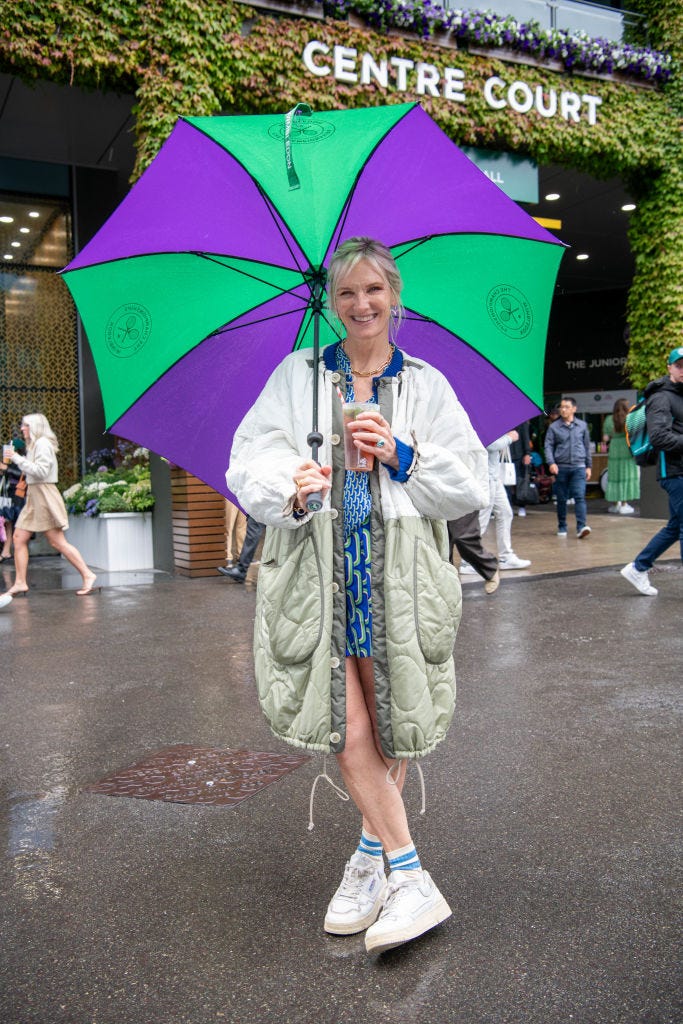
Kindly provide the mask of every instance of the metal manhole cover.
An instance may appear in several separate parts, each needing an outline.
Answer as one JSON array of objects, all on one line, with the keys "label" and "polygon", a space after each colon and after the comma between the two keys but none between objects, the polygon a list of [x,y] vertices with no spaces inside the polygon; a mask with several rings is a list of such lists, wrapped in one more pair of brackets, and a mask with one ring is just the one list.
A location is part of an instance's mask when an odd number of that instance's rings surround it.
[{"label": "metal manhole cover", "polygon": [[195,747],[188,745],[175,745],[161,750],[128,767],[109,775],[85,788],[89,792],[105,795],[184,803],[215,805],[231,805],[239,803],[311,759],[305,755]]}]

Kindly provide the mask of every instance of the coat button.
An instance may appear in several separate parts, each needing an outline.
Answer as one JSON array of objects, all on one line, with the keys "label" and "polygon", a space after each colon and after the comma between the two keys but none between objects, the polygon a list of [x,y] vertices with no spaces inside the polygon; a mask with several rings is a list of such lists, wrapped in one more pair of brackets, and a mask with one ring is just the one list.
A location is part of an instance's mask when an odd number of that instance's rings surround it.
[{"label": "coat button", "polygon": [[340,382],[341,378],[341,377],[340,373],[336,372],[335,372],[331,374],[331,381],[336,384]]},{"label": "coat button", "polygon": [[336,519],[338,516],[338,510],[333,508],[330,512],[330,515],[332,519]]},{"label": "coat button", "polygon": [[335,744],[339,743],[341,740],[341,735],[337,732],[332,732],[330,735],[330,743]]},{"label": "coat button", "polygon": [[339,584],[333,581],[332,586],[332,592],[336,594],[337,593],[339,592]]},{"label": "coat button", "polygon": [[336,657],[332,657],[330,662],[330,666],[333,670],[334,669],[338,668],[340,663],[339,659]]},{"label": "coat button", "polygon": [[330,440],[332,445],[338,445],[340,442],[340,435],[339,435],[335,433],[331,435]]}]

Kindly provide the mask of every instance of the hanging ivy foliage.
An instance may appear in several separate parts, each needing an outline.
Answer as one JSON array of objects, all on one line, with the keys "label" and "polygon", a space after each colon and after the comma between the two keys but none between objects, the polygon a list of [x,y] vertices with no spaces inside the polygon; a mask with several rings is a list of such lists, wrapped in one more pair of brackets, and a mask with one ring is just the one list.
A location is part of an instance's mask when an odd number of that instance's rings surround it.
[{"label": "hanging ivy foliage", "polygon": [[[662,88],[643,88],[624,79],[591,77],[552,70],[544,65],[511,66],[496,49],[476,54],[465,48],[439,45],[438,39],[374,30],[355,19],[355,24],[275,14],[226,0],[78,0],[13,0],[0,14],[0,70],[28,81],[43,79],[66,85],[128,92],[136,95],[137,159],[134,178],[150,163],[179,115],[208,115],[220,112],[282,112],[303,101],[320,110],[418,99],[456,144],[511,150],[540,162],[564,164],[599,178],[622,176],[638,205],[632,218],[630,239],[637,267],[628,305],[630,351],[626,368],[635,387],[662,373],[664,355],[683,337],[683,162],[680,116],[683,111],[682,75],[674,73],[683,57],[683,7],[678,0],[639,0],[647,38],[640,41],[673,56],[673,78]],[[464,72],[468,96],[465,103],[373,85],[344,84],[308,73],[301,60],[304,47],[312,39],[372,53],[375,60],[397,56],[438,67],[455,66]],[[532,89],[595,93],[602,99],[597,125],[511,110],[491,110],[484,98],[484,82],[494,74],[508,83],[521,76]]]}]

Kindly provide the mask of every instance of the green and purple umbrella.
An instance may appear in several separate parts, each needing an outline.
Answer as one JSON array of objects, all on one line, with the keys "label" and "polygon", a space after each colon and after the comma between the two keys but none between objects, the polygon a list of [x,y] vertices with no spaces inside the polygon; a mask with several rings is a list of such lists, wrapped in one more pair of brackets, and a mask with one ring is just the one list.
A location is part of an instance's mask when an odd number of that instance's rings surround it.
[{"label": "green and purple umbrella", "polygon": [[406,318],[397,341],[405,351],[428,361],[446,374],[484,444],[536,413],[543,403],[543,366],[549,310],[563,247],[473,165],[416,103],[317,113],[301,106],[286,115],[181,118],[153,162],[108,221],[63,272],[80,312],[98,371],[108,430],[157,452],[227,495],[225,476],[233,432],[277,365],[291,350],[334,342],[340,326],[324,307],[325,268],[338,243],[357,234],[378,238],[391,248],[403,276]]}]

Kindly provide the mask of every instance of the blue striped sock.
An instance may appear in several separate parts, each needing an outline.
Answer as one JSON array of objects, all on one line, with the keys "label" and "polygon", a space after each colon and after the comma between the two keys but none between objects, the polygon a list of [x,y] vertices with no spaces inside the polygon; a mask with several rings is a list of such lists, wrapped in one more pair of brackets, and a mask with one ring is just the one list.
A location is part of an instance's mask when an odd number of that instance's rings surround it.
[{"label": "blue striped sock", "polygon": [[387,853],[389,863],[390,871],[399,870],[403,871],[412,870],[421,870],[421,864],[414,845],[410,844],[399,849]]},{"label": "blue striped sock", "polygon": [[363,829],[357,851],[374,858],[378,860],[382,860],[383,852],[383,845],[379,838],[368,833]]}]

